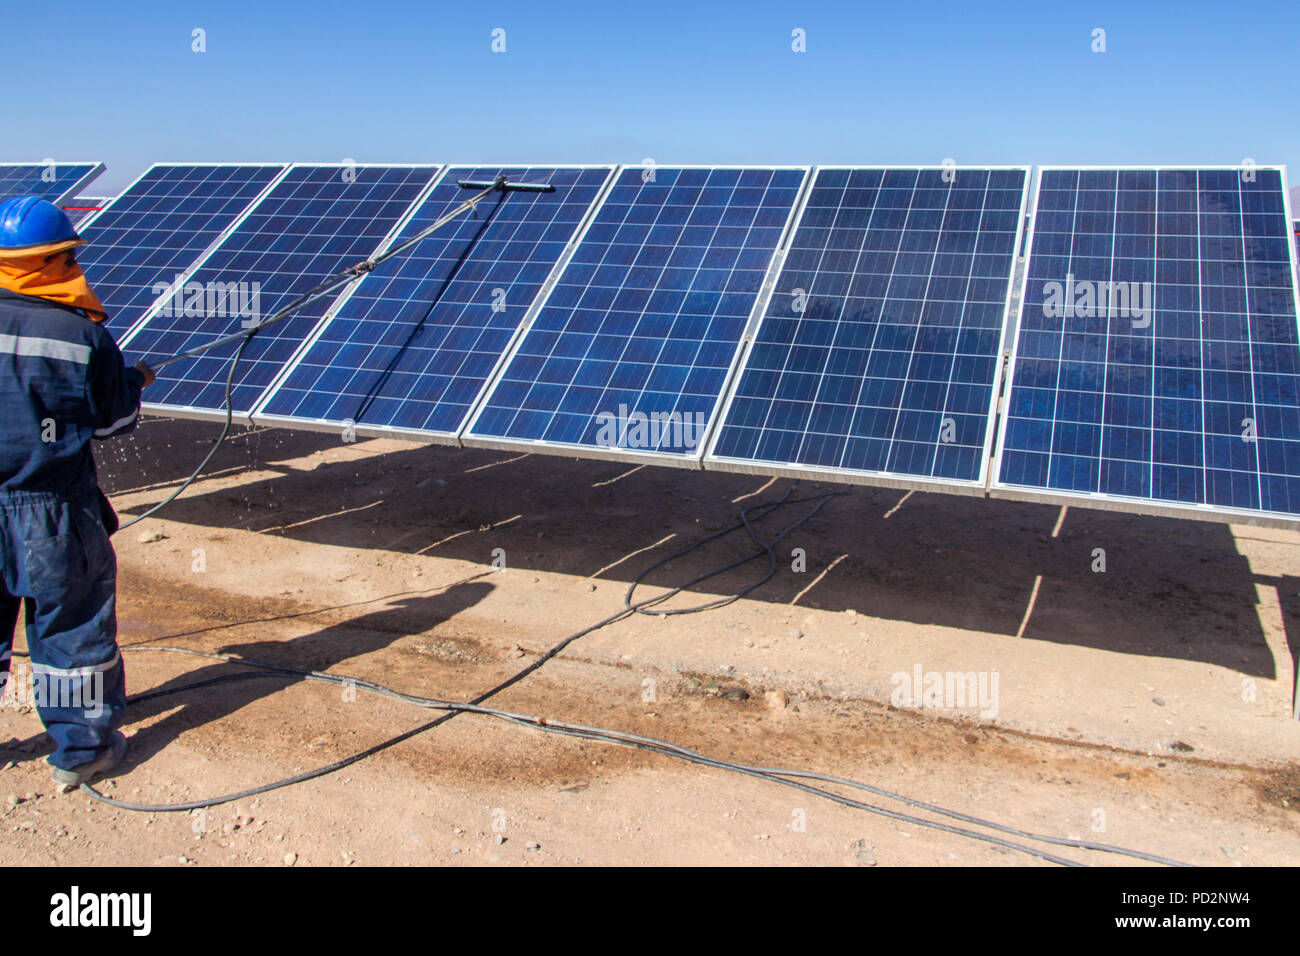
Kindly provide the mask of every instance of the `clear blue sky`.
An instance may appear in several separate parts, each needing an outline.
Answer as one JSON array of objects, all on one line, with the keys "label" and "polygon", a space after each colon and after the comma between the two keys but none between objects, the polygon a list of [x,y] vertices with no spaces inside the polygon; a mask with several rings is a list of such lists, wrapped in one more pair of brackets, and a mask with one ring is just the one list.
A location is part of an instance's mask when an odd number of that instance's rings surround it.
[{"label": "clear blue sky", "polygon": [[[649,156],[659,163],[965,163],[1237,163],[1243,158],[1300,164],[1300,15],[1294,2],[961,2],[727,3],[691,2],[442,4],[415,0],[124,2],[9,4],[5,12],[6,106],[0,113],[0,160],[103,160],[110,167],[95,189],[115,193],[152,161],[637,162]],[[793,53],[791,30],[806,30],[807,53]],[[206,30],[207,53],[191,52],[194,28]],[[506,53],[492,53],[492,29],[506,30]],[[1106,53],[1092,53],[1092,30],[1106,30]]]}]

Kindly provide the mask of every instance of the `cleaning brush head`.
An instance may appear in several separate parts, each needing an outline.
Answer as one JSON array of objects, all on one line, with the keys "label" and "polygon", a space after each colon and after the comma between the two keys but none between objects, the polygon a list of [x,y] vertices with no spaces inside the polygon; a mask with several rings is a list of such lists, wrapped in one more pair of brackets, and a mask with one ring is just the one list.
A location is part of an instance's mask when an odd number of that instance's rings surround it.
[{"label": "cleaning brush head", "polygon": [[504,176],[500,176],[496,180],[490,181],[462,180],[457,182],[460,187],[470,189],[486,189],[494,186],[504,191],[541,192],[555,192],[555,186],[548,184],[516,183],[508,182]]}]

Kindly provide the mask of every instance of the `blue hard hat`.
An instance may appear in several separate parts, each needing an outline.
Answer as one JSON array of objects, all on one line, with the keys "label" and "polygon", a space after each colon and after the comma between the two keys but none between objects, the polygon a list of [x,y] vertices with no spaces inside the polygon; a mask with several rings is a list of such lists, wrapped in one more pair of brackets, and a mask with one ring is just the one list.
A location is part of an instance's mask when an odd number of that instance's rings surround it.
[{"label": "blue hard hat", "polygon": [[80,237],[71,221],[64,211],[48,201],[36,196],[21,196],[0,201],[0,253],[54,245],[75,244],[80,243]]}]

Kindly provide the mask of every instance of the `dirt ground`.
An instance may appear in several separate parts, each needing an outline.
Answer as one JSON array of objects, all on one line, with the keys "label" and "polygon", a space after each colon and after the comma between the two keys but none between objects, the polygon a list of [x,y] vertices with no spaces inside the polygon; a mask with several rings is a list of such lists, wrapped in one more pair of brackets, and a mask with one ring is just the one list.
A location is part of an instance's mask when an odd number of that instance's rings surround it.
[{"label": "dirt ground", "polygon": [[[1204,866],[1300,863],[1300,727],[1291,715],[1300,618],[1300,535],[1285,531],[857,487],[838,497],[781,544],[776,576],[728,607],[682,616],[634,616],[588,635],[490,703],[510,710],[651,735],[732,761],[824,771],[1038,833],[1116,844]],[[157,644],[228,653],[368,679],[419,695],[468,700],[520,669],[560,639],[619,610],[630,581],[657,559],[735,522],[742,508],[783,495],[790,481],[674,470],[283,431],[239,429],[194,486],[162,513],[118,534],[120,632],[132,694],[235,672],[238,666],[134,648]],[[563,738],[478,715],[460,715],[332,775],[197,813],[137,813],[54,792],[43,757],[50,749],[34,712],[13,699],[0,713],[0,865],[81,863],[150,865],[607,864],[1053,865],[1019,852],[852,808],[765,781],[606,744]],[[130,758],[103,791],[119,799],[156,805],[231,793],[328,764],[425,723],[433,713],[333,685],[274,677],[223,683],[139,703],[129,711]],[[125,518],[158,500],[203,457],[219,428],[211,424],[153,419],[100,454],[101,481]],[[747,554],[753,544],[735,533],[651,574],[639,599]],[[915,673],[976,674],[991,693],[983,703],[897,697]],[[736,592],[767,570],[758,560],[671,602],[673,608]],[[1127,857],[1038,845],[1089,865],[1131,865]],[[800,517],[797,504],[758,524],[769,535]],[[941,819],[874,795],[841,791],[890,810]],[[832,489],[804,482],[797,496]]]}]

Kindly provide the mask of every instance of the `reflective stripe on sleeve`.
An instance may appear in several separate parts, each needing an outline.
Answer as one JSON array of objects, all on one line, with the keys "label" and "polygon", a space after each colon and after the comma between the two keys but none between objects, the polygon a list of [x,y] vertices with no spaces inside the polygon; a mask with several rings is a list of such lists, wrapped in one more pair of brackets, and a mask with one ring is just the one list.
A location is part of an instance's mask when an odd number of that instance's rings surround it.
[{"label": "reflective stripe on sleeve", "polygon": [[67,361],[84,365],[89,363],[92,351],[92,346],[46,338],[0,334],[0,354],[9,354],[27,357],[39,357]]}]

